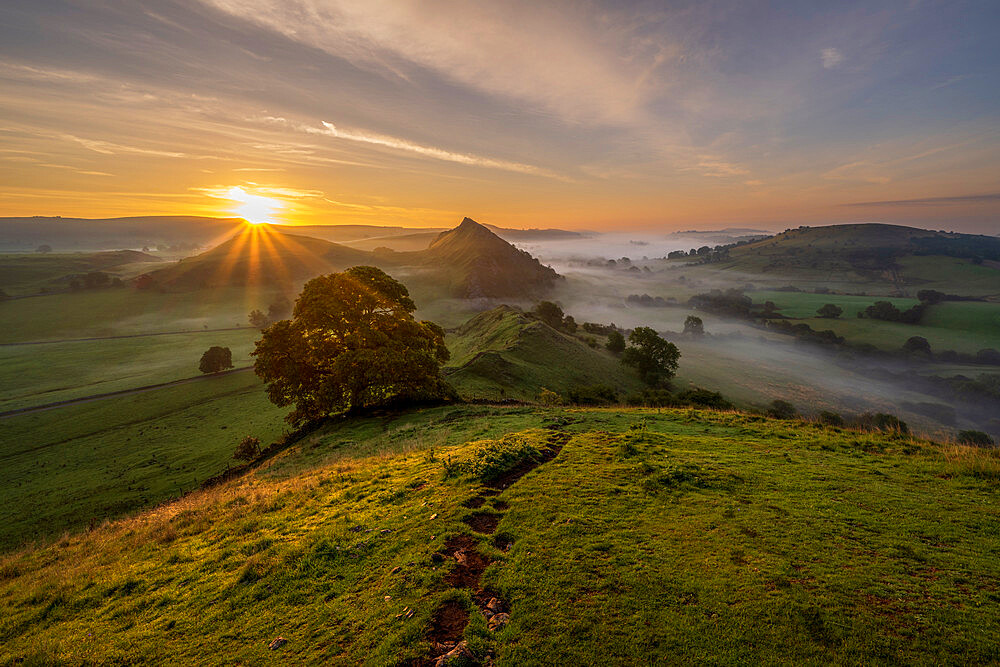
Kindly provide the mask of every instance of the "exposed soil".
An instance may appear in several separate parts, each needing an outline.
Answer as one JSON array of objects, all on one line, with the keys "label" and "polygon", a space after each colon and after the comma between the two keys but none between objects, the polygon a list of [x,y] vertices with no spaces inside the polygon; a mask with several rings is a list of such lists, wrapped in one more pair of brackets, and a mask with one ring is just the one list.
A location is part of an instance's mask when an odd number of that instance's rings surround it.
[{"label": "exposed soil", "polygon": [[460,535],[450,538],[445,544],[445,556],[455,558],[457,565],[444,579],[446,583],[455,588],[478,589],[481,574],[491,562],[489,558],[480,553],[476,547],[476,541],[470,535]]},{"label": "exposed soil", "polygon": [[484,534],[490,534],[494,533],[502,517],[500,515],[487,512],[476,512],[463,519],[463,522],[470,526],[474,531]]},{"label": "exposed soil", "polygon": [[[491,562],[489,558],[478,551],[476,539],[470,535],[464,534],[448,538],[442,550],[432,555],[436,563],[453,558],[457,565],[443,578],[446,583],[455,588],[471,590],[474,602],[488,622],[490,631],[501,629],[509,620],[509,605],[494,592],[481,589],[479,583],[482,574]],[[555,431],[548,437],[548,446],[538,459],[529,461],[489,484],[478,495],[463,501],[462,506],[472,509],[482,508],[489,497],[494,511],[477,511],[462,520],[478,533],[491,534],[495,532],[502,517],[498,512],[505,512],[510,506],[508,502],[495,497],[534,468],[555,458],[570,439],[571,434]],[[457,600],[443,603],[434,613],[427,637],[433,646],[431,657],[412,660],[408,663],[411,667],[434,665],[445,660],[444,655],[460,641],[469,620],[469,613]],[[514,545],[514,537],[508,533],[502,533],[493,537],[493,545],[506,552]]]},{"label": "exposed soil", "polygon": [[571,434],[560,432],[554,432],[549,436],[548,441],[549,446],[541,452],[541,456],[537,459],[527,461],[501,476],[487,483],[486,486],[497,490],[503,490],[515,483],[530,471],[545,463],[550,461],[556,457],[563,447],[571,438]]},{"label": "exposed soil", "polygon": [[453,642],[460,640],[469,618],[469,613],[460,602],[452,600],[444,603],[434,611],[431,621],[431,627],[427,637],[432,643]]}]

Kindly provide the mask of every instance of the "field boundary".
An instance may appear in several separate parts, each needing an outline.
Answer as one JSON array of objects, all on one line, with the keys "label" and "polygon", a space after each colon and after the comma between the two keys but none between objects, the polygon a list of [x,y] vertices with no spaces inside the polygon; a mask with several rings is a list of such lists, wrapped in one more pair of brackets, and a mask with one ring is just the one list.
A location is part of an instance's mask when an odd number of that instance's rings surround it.
[{"label": "field boundary", "polygon": [[110,392],[54,402],[35,406],[31,406],[8,411],[0,412],[0,419],[72,405],[106,399],[118,396],[124,396],[193,382],[252,370],[253,366],[246,366],[210,374],[206,374],[177,380]]},{"label": "field boundary", "polygon": [[174,335],[186,335],[200,333],[206,333],[228,331],[241,331],[252,330],[252,327],[226,327],[228,328],[181,330],[182,331],[159,332],[135,334],[124,334],[120,335],[92,337],[68,339],[60,339],[37,341],[11,342],[0,343],[0,347],[7,347],[82,342],[123,339],[148,337]]}]

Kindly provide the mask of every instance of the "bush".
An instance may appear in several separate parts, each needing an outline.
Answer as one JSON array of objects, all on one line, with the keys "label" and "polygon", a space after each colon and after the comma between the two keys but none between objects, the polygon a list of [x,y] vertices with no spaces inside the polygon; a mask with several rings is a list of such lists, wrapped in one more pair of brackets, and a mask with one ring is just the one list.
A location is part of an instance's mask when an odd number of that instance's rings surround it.
[{"label": "bush", "polygon": [[838,318],[843,312],[842,308],[834,304],[826,304],[817,310],[817,314],[822,318],[829,318],[831,319]]},{"label": "bush", "polygon": [[481,441],[467,460],[460,464],[461,470],[484,482],[493,481],[523,464],[530,461],[535,461],[541,458],[541,452],[523,436],[512,434],[506,434],[501,439]]},{"label": "bush", "polygon": [[630,406],[655,407],[668,407],[676,405],[676,401],[673,396],[668,390],[647,388],[641,391],[628,395],[625,400],[626,404]]},{"label": "bush", "polygon": [[247,436],[243,438],[234,451],[233,458],[244,461],[251,461],[259,456],[261,452],[260,441],[257,437],[251,436]]},{"label": "bush", "polygon": [[595,385],[584,385],[573,388],[568,393],[569,401],[574,404],[581,405],[605,405],[617,403],[619,399],[618,394],[614,388],[604,385],[597,384]]},{"label": "bush", "polygon": [[719,393],[710,391],[706,389],[697,388],[684,391],[677,395],[677,399],[680,403],[721,410],[732,409],[733,405]]},{"label": "bush", "polygon": [[822,411],[819,415],[819,422],[830,426],[841,427],[845,426],[845,421],[842,416],[838,413],[830,411]]},{"label": "bush", "polygon": [[557,393],[550,390],[544,387],[542,387],[537,399],[538,403],[544,406],[554,406],[561,405],[563,401],[562,397]]},{"label": "bush", "polygon": [[778,419],[796,419],[799,415],[797,409],[790,403],[781,399],[772,401],[766,412],[768,416]]},{"label": "bush", "polygon": [[232,354],[230,348],[226,347],[213,346],[203,354],[199,363],[199,370],[203,373],[216,373],[228,369],[233,368],[232,359]]},{"label": "bush", "polygon": [[931,355],[931,347],[929,342],[926,338],[919,336],[912,336],[902,346],[903,351],[912,354],[920,354]]},{"label": "bush", "polygon": [[901,434],[908,434],[909,430],[908,425],[903,421],[894,415],[883,413],[865,413],[858,417],[856,423],[859,428],[870,430],[887,431],[895,432]]},{"label": "bush", "polygon": [[979,446],[992,446],[996,444],[992,437],[988,434],[984,432],[975,430],[963,430],[958,433],[957,439],[960,444]]},{"label": "bush", "polygon": [[626,343],[623,335],[618,330],[613,330],[608,333],[608,339],[605,347],[612,353],[617,355],[622,353],[626,347]]}]

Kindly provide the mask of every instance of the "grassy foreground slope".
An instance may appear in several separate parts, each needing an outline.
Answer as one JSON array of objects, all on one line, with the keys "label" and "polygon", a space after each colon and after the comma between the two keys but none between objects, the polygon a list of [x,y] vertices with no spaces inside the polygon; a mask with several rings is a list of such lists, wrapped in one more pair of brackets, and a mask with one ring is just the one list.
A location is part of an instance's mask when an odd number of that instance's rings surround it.
[{"label": "grassy foreground slope", "polygon": [[[575,410],[460,406],[345,421],[326,427],[252,475],[141,515],[0,560],[0,664],[31,660],[73,664],[138,662],[201,663],[419,664],[433,654],[430,639],[465,638],[477,659],[493,656],[497,665],[773,662],[855,664],[863,662],[978,663],[1000,660],[1000,542],[996,496],[1000,463],[995,453],[951,448],[884,434],[865,434],[736,414],[670,410]],[[469,474],[445,474],[504,434],[521,448],[564,442],[560,453],[493,495]],[[481,604],[492,596],[511,614],[505,626],[490,631]],[[268,644],[280,635],[288,643],[270,652]]]},{"label": "grassy foreground slope", "polygon": [[452,356],[445,373],[449,382],[464,396],[482,399],[510,398],[534,401],[543,388],[565,396],[569,390],[584,385],[605,384],[624,392],[638,390],[643,386],[636,374],[621,364],[619,359],[603,349],[591,348],[579,338],[560,332],[511,306],[500,306],[476,316],[449,334],[446,340]]}]

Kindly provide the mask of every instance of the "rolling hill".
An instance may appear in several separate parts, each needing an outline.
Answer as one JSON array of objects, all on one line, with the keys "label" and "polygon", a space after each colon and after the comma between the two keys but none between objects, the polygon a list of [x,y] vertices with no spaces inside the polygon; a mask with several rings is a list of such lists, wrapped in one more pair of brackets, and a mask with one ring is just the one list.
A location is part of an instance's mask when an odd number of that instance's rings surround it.
[{"label": "rolling hill", "polygon": [[448,335],[447,342],[452,358],[444,371],[448,381],[465,397],[498,399],[502,398],[535,401],[543,388],[557,393],[565,397],[570,390],[582,386],[599,384],[608,385],[623,393],[642,389],[642,384],[634,372],[624,367],[617,358],[602,349],[593,349],[580,339],[558,331],[512,307],[501,306],[477,315]]},{"label": "rolling hill", "polygon": [[271,285],[290,287],[319,274],[340,270],[354,265],[370,263],[371,257],[369,253],[309,237],[280,233],[264,229],[248,228],[207,252],[181,260],[172,265],[149,274],[157,285],[169,289],[192,289],[233,285]]},{"label": "rolling hill", "polygon": [[242,664],[433,665],[450,653],[458,664],[746,664],[995,663],[1000,655],[1000,609],[996,494],[1000,465],[996,452],[940,445],[887,433],[866,433],[740,414],[688,410],[558,409],[464,405],[332,421],[246,476],[194,493],[149,511],[5,556],[0,562],[0,664],[132,664],[169,661],[181,664]]},{"label": "rolling hill", "polygon": [[43,291],[58,291],[68,289],[72,280],[94,272],[101,272],[124,279],[129,278],[137,272],[135,267],[161,262],[159,258],[142,252],[129,250],[118,250],[93,253],[0,254],[0,289],[13,296],[33,294]]},{"label": "rolling hill", "polygon": [[276,232],[274,226],[248,227],[219,246],[150,274],[156,284],[169,289],[193,289],[226,285],[294,285],[314,276],[360,264],[376,265],[386,271],[403,270],[422,284],[434,284],[453,297],[468,298],[526,297],[544,293],[560,278],[554,270],[542,265],[528,253],[519,250],[467,217],[460,226],[438,235],[426,250],[407,252],[380,251],[370,252],[309,237]]},{"label": "rolling hill", "polygon": [[850,291],[912,295],[920,289],[930,288],[967,296],[1000,296],[1000,238],[988,236],[926,230],[896,225],[866,223],[796,228],[762,240],[730,248],[728,258],[695,268],[702,272],[722,271],[734,280],[743,280],[770,285],[792,282]]},{"label": "rolling hill", "polygon": [[28,218],[0,218],[0,251],[32,251],[40,245],[48,245],[58,252],[151,247],[161,245],[173,247],[178,245],[190,250],[217,243],[247,223],[240,218],[216,218],[192,216],[151,216],[92,219],[36,216]]},{"label": "rolling hill", "polygon": [[544,293],[555,285],[560,277],[552,268],[543,265],[528,253],[517,249],[482,225],[466,217],[458,227],[440,234],[426,251],[414,254],[423,265],[431,267],[445,278],[452,293],[467,298],[528,297]]}]

